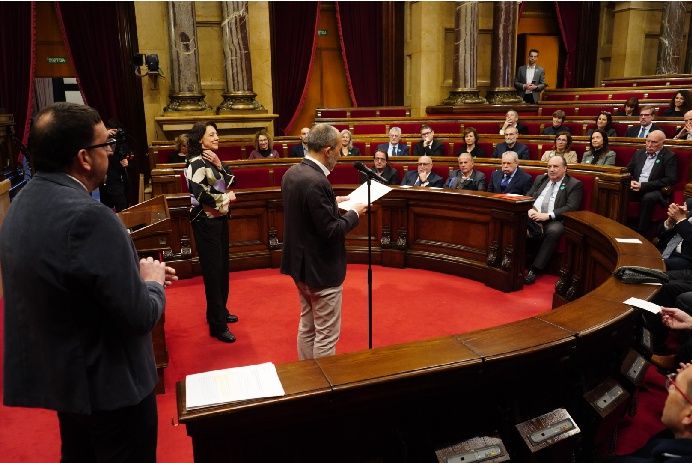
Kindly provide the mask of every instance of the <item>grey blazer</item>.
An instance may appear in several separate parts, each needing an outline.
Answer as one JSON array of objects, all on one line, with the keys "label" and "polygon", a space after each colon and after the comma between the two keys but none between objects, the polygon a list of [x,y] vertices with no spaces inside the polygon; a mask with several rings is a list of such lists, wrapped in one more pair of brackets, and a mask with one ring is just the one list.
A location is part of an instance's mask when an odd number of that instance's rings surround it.
[{"label": "grey blazer", "polygon": [[[544,90],[546,86],[545,81],[545,69],[537,65],[534,74],[534,80],[538,86],[532,93],[534,103],[538,103],[540,92]],[[515,87],[522,98],[525,92],[523,85],[526,84],[526,72],[527,66],[523,65],[518,69],[515,80]]]}]

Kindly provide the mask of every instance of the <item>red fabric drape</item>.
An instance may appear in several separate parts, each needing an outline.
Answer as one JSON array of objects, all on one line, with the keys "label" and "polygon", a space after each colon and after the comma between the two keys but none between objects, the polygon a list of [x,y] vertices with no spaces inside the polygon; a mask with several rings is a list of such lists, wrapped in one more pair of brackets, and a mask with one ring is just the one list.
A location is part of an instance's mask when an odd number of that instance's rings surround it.
[{"label": "red fabric drape", "polygon": [[17,137],[26,145],[30,120],[32,115],[33,85],[35,66],[35,48],[36,36],[35,32],[36,6],[34,2],[1,2],[0,7],[0,16],[2,23],[0,30],[0,82],[0,106],[14,116]]},{"label": "red fabric drape", "polygon": [[274,111],[279,116],[275,121],[275,133],[285,135],[292,132],[292,125],[303,106],[311,69],[316,43],[317,27],[319,16],[319,2],[270,2],[272,73],[272,83]]},{"label": "red fabric drape", "polygon": [[336,13],[340,43],[346,71],[350,95],[354,106],[377,106],[383,104],[383,88],[380,80],[382,75],[383,57],[383,49],[381,25],[382,21],[382,4],[378,2],[336,2]]},{"label": "red fabric drape", "polygon": [[574,87],[576,82],[576,70],[577,54],[582,2],[564,2],[556,1],[554,2],[557,19],[560,29],[562,42],[566,51],[566,57],[563,72],[563,87]]}]

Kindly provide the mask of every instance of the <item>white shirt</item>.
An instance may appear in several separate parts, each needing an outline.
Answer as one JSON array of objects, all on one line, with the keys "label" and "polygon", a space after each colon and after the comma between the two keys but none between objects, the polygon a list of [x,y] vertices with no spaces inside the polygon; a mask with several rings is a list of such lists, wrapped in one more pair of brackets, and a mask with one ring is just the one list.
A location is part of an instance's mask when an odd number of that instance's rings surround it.
[{"label": "white shirt", "polygon": [[[552,192],[551,196],[549,200],[548,211],[549,216],[550,214],[551,219],[555,219],[554,211],[553,213],[555,200],[558,193],[564,180],[564,175],[563,178],[555,182],[555,185]],[[541,212],[541,206],[545,197],[545,196],[550,188],[552,182],[549,178],[540,195],[537,197],[534,203],[534,207],[537,211]]]},{"label": "white shirt", "polygon": [[[527,65],[526,68],[526,84],[530,84],[533,82],[536,68],[536,66],[531,66]],[[532,91],[527,89],[524,93],[532,93]]]}]

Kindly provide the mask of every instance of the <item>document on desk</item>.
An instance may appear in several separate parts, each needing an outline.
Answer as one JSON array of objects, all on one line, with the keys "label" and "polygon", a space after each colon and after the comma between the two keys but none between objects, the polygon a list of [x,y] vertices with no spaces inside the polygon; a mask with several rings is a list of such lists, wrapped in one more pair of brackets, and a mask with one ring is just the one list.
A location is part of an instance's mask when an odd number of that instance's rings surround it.
[{"label": "document on desk", "polygon": [[262,364],[211,371],[186,376],[186,409],[193,409],[233,402],[268,397],[284,396],[285,393],[273,363],[268,362]]},{"label": "document on desk", "polygon": [[631,244],[642,244],[642,241],[636,238],[615,238],[616,242],[620,243]]},{"label": "document on desk", "polygon": [[[339,208],[346,210],[352,209],[353,205],[358,203],[367,204],[367,194],[368,196],[367,187],[368,189],[367,183],[364,183],[348,195],[350,199],[338,204]],[[371,203],[385,195],[391,190],[391,187],[378,182],[372,181],[371,184]]]},{"label": "document on desk", "polygon": [[642,299],[631,297],[623,302],[628,305],[646,310],[655,314],[659,314],[662,308],[658,305]]}]

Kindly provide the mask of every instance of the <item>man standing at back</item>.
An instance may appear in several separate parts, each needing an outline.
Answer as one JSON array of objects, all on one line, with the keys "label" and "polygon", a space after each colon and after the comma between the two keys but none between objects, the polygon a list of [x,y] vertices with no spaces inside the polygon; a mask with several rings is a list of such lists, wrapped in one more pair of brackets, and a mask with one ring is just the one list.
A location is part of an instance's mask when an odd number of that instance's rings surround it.
[{"label": "man standing at back", "polygon": [[539,53],[537,49],[530,49],[528,56],[528,64],[521,66],[518,70],[515,80],[515,87],[519,92],[525,102],[531,104],[538,104],[540,93],[545,89],[545,73],[544,69],[536,64]]},{"label": "man standing at back", "polygon": [[44,108],[36,117],[28,139],[36,174],[13,201],[0,233],[0,255],[5,297],[4,404],[11,406],[37,407],[57,410],[62,442],[62,462],[156,462],[157,414],[154,387],[158,381],[150,332],[164,311],[164,285],[176,278],[173,270],[150,258],[138,261],[134,246],[122,224],[110,209],[90,197],[90,192],[103,182],[115,142],[109,135],[97,112],[90,107],[68,103],[60,103]]},{"label": "man standing at back", "polygon": [[341,147],[341,137],[335,128],[326,124],[318,124],[311,129],[307,137],[308,153],[300,163],[291,167],[282,178],[282,193],[284,209],[284,242],[280,273],[292,276],[298,290],[301,308],[297,339],[299,360],[333,355],[340,335],[342,291],[346,270],[346,258],[345,241],[346,234],[358,224],[359,216],[365,212],[366,204],[355,204],[351,210],[341,216],[337,203],[348,198],[335,196],[327,177],[336,164]]}]

